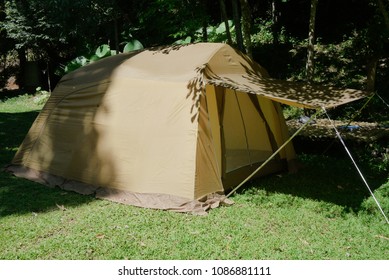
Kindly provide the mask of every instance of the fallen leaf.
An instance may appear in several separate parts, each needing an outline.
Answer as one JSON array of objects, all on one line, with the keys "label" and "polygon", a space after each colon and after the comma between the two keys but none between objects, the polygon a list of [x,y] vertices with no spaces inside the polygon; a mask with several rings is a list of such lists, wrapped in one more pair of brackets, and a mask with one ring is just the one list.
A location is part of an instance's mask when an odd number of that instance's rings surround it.
[{"label": "fallen leaf", "polygon": [[300,239],[301,242],[305,245],[309,246],[310,245],[309,242],[303,239]]},{"label": "fallen leaf", "polygon": [[389,240],[389,238],[385,236],[381,235],[376,235],[375,237],[387,240]]},{"label": "fallen leaf", "polygon": [[56,204],[57,207],[62,211],[66,211],[67,210],[64,205],[60,205]]},{"label": "fallen leaf", "polygon": [[103,234],[98,234],[97,233],[96,238],[101,239],[105,238],[105,235]]}]

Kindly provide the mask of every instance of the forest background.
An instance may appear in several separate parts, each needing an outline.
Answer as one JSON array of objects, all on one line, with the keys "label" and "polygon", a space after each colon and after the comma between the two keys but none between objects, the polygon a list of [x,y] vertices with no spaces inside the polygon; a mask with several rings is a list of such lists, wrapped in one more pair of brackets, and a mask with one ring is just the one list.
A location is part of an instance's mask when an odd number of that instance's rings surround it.
[{"label": "forest background", "polygon": [[[389,72],[389,0],[255,0],[220,0],[216,1],[198,0],[71,0],[0,0],[0,89],[5,96],[7,89],[21,89],[31,93],[37,89],[51,91],[62,76],[69,71],[103,57],[125,51],[162,45],[201,42],[226,42],[253,57],[253,59],[266,68],[272,77],[276,78],[367,90],[378,93],[382,99],[389,100]],[[388,121],[383,113],[387,108],[382,100],[375,98],[358,116],[359,120],[370,121]],[[347,118],[361,107],[364,101],[347,106],[343,106],[333,114]]]}]

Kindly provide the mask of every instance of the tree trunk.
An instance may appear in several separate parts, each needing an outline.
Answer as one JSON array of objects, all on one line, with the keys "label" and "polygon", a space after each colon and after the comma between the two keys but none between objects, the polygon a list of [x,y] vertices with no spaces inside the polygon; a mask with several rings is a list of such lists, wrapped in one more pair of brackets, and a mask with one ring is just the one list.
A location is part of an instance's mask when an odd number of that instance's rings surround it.
[{"label": "tree trunk", "polygon": [[115,44],[116,54],[119,54],[120,50],[119,49],[119,36],[117,15],[115,15],[114,22],[114,30]]},{"label": "tree trunk", "polygon": [[378,57],[373,57],[368,61],[367,66],[367,90],[369,91],[373,91],[375,90],[375,86],[376,72],[378,61],[379,60]]},{"label": "tree trunk", "polygon": [[232,39],[229,26],[227,14],[226,10],[225,1],[226,0],[219,0],[220,4],[221,13],[223,20],[225,24],[227,39],[228,44],[231,45],[232,45]]},{"label": "tree trunk", "polygon": [[248,0],[240,0],[242,13],[242,22],[243,36],[246,53],[251,59],[252,57],[252,52],[251,31],[251,13],[250,8],[248,2]]},{"label": "tree trunk", "polygon": [[272,0],[271,6],[272,5],[271,9],[272,21],[272,25],[271,29],[273,38],[273,43],[277,45],[279,42],[279,16],[277,6],[277,0]]},{"label": "tree trunk", "polygon": [[310,18],[309,25],[308,41],[307,52],[306,73],[306,79],[308,83],[311,83],[313,79],[314,73],[314,57],[315,35],[316,12],[317,8],[318,0],[311,0]]},{"label": "tree trunk", "polygon": [[202,31],[202,40],[203,42],[207,42],[208,40],[207,25],[207,23],[205,22],[203,22]]},{"label": "tree trunk", "polygon": [[385,5],[382,0],[377,0],[379,9],[382,15],[386,26],[389,32],[389,16],[387,11]]},{"label": "tree trunk", "polygon": [[[379,56],[375,56],[370,58],[367,64],[367,90],[369,91],[373,91],[375,90],[375,86],[376,72],[379,59]],[[382,0],[377,0],[379,10],[382,15],[387,31],[389,31],[389,17],[388,13],[387,8]]]},{"label": "tree trunk", "polygon": [[25,84],[25,73],[27,59],[26,61],[26,55],[25,48],[23,47],[19,49],[18,48],[19,65],[19,74],[17,78],[17,82],[20,88],[24,88]]},{"label": "tree trunk", "polygon": [[208,21],[206,16],[208,13],[207,2],[206,0],[202,0],[200,4],[201,4],[203,16],[202,25],[202,40],[203,42],[207,42],[208,40],[208,31],[207,33]]},{"label": "tree trunk", "polygon": [[240,51],[244,51],[243,40],[241,25],[240,18],[239,7],[238,0],[232,0],[233,19],[234,20],[236,36],[237,46]]}]

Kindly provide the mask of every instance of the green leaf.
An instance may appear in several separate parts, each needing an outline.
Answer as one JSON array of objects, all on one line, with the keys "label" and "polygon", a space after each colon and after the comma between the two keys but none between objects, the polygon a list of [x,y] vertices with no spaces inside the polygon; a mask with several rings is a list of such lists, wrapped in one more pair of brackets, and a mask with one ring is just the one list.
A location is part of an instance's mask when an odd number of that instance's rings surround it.
[{"label": "green leaf", "polygon": [[191,39],[193,39],[189,36],[187,37],[186,38],[184,41],[185,44],[187,44],[191,43]]},{"label": "green leaf", "polygon": [[[224,34],[226,31],[226,26],[224,22],[223,22],[221,23],[220,23],[218,27],[216,29],[216,34]],[[228,23],[230,30],[234,27],[234,24],[232,20],[228,20]]]},{"label": "green leaf", "polygon": [[111,51],[109,45],[105,44],[102,45],[97,48],[97,49],[95,53],[99,58],[103,58],[104,57],[109,56],[111,55]]},{"label": "green leaf", "polygon": [[93,56],[90,56],[89,60],[92,62],[96,61],[100,59],[101,58],[96,55],[91,55]]},{"label": "green leaf", "polygon": [[127,43],[124,47],[123,52],[128,52],[136,50],[140,50],[144,48],[140,41],[139,41],[135,39],[130,40],[132,41],[127,42]]},{"label": "green leaf", "polygon": [[175,44],[183,45],[188,44],[190,44],[192,40],[191,36],[187,36],[185,39],[181,39],[176,41]]},{"label": "green leaf", "polygon": [[71,72],[83,66],[88,64],[89,62],[89,61],[86,57],[82,56],[79,56],[69,62],[64,68],[64,72],[67,73]]},{"label": "green leaf", "polygon": [[81,65],[79,66],[83,66],[89,63],[88,59],[87,58],[83,56],[80,56],[74,59],[74,61],[75,63]]}]

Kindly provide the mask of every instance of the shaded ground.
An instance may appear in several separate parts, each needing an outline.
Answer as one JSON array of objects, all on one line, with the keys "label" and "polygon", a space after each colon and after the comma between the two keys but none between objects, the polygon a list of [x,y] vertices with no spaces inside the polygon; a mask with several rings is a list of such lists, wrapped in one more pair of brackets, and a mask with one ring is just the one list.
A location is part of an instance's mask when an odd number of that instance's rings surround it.
[{"label": "shaded ground", "polygon": [[[384,125],[376,123],[362,122],[353,122],[348,125],[348,122],[344,121],[339,121],[337,119],[334,123],[344,139],[361,143],[366,142],[366,143],[384,139],[389,137],[389,125]],[[307,140],[318,140],[322,141],[327,140],[331,141],[331,140],[336,138],[335,132],[331,123],[328,119],[318,119],[314,123],[309,125],[303,129],[300,134],[299,138]],[[299,120],[289,120],[287,123],[290,133],[294,133],[297,129],[303,125]]]},{"label": "shaded ground", "polygon": [[[349,124],[345,121],[334,121],[335,125],[346,145],[359,164],[368,165],[370,168],[377,169],[380,173],[389,171],[389,126],[386,124],[363,122],[353,122]],[[294,138],[293,142],[296,152],[299,154],[309,153],[310,154],[335,156],[335,158],[348,157],[346,151],[341,142],[337,137],[331,122],[327,119],[318,119],[314,123],[309,125],[302,130],[299,135]],[[303,125],[299,120],[291,120],[287,122],[290,133],[294,133],[297,129]]]}]

